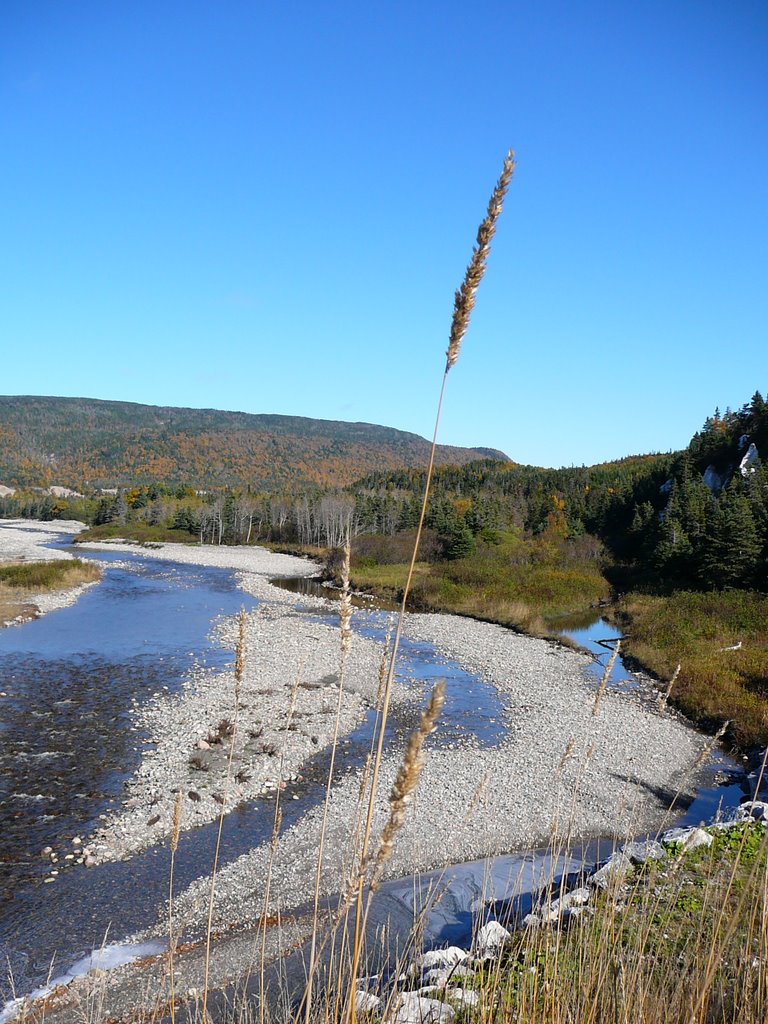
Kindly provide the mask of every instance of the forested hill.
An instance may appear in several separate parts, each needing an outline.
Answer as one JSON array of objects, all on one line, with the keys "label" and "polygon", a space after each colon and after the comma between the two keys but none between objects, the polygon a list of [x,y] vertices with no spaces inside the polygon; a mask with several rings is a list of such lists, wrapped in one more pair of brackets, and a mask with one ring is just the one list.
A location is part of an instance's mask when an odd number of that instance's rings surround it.
[{"label": "forested hill", "polygon": [[[436,471],[427,523],[442,538],[443,550],[463,555],[485,531],[525,530],[529,535],[571,538],[592,534],[606,544],[616,560],[633,569],[631,579],[674,588],[687,587],[723,588],[751,586],[768,591],[768,404],[757,391],[750,402],[737,412],[716,410],[682,452],[632,457],[598,466],[549,469],[483,460],[458,467],[441,467]],[[422,469],[371,473],[353,485],[359,519],[367,529],[380,530],[388,524],[407,529],[414,520],[426,478]]]},{"label": "forested hill", "polygon": [[[59,485],[74,488],[133,486],[139,484],[183,484],[198,488],[245,487],[266,491],[300,489],[308,485],[343,486],[373,470],[426,466],[430,443],[418,435],[367,423],[352,423],[288,416],[164,407],[80,398],[0,396],[0,483],[14,487]],[[460,465],[488,455],[506,460],[507,456],[494,450],[439,446],[437,463]]]}]

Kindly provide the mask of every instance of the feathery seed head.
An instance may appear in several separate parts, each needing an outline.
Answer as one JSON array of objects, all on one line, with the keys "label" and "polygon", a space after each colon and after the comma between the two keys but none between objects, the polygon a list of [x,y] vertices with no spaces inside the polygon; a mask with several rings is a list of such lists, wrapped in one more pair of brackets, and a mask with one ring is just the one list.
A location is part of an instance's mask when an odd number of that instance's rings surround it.
[{"label": "feathery seed head", "polygon": [[245,644],[246,616],[244,608],[240,609],[238,624],[239,628],[235,657],[235,694],[236,702],[239,698],[244,674],[245,662]]},{"label": "feathery seed head", "polygon": [[351,646],[352,637],[351,622],[353,611],[350,588],[350,569],[351,547],[349,534],[347,534],[344,550],[344,556],[341,569],[342,589],[339,611],[341,638],[341,651],[342,659],[345,659]]},{"label": "feathery seed head", "polygon": [[496,224],[503,208],[503,202],[513,174],[515,163],[513,152],[510,148],[505,158],[501,174],[491,196],[485,219],[481,222],[477,235],[476,244],[462,284],[455,294],[453,315],[447,352],[446,373],[457,361],[462,341],[468,327],[475,300],[477,290],[486,268],[486,263],[490,250],[490,244],[496,229]]},{"label": "feathery seed head", "polygon": [[181,829],[182,819],[182,795],[180,790],[176,795],[174,806],[171,839],[171,852],[175,853],[178,847],[179,838]]},{"label": "feathery seed head", "polygon": [[424,765],[423,754],[423,745],[426,738],[434,729],[445,699],[445,681],[440,681],[433,689],[428,707],[423,713],[418,727],[410,738],[406,752],[391,791],[389,804],[390,814],[381,836],[374,864],[371,890],[378,888],[386,862],[392,855],[395,836],[404,823],[407,808],[411,801]]}]

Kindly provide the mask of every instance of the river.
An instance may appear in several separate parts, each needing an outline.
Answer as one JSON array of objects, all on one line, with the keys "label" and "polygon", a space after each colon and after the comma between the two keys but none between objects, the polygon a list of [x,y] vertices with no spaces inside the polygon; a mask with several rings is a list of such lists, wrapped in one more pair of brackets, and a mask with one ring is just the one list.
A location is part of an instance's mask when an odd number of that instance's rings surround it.
[{"label": "river", "polygon": [[[75,605],[0,633],[0,733],[0,871],[3,883],[0,904],[0,954],[7,960],[16,993],[27,991],[45,979],[101,945],[152,924],[166,896],[169,852],[166,845],[153,847],[125,862],[110,863],[88,870],[63,864],[59,876],[50,876],[51,864],[39,854],[45,846],[70,849],[73,836],[85,836],[122,797],[123,782],[137,766],[144,737],[133,727],[132,708],[161,689],[176,690],[195,663],[211,669],[227,669],[233,657],[210,636],[214,619],[257,604],[237,587],[235,572],[146,558],[140,554],[77,551],[106,564],[102,583],[86,592]],[[438,741],[448,746],[470,740],[486,745],[498,744],[504,731],[502,707],[496,690],[437,652],[431,644],[404,640],[398,674],[423,688],[436,677],[447,679],[447,700]],[[244,805],[226,818],[221,856],[223,865],[270,836],[274,805],[266,797]],[[207,825],[181,835],[174,876],[178,891],[211,868],[216,826]],[[283,806],[285,828],[323,798],[328,753],[319,753],[303,770],[303,781],[290,788]],[[727,786],[705,785],[689,815],[701,819],[720,802],[736,803],[747,787],[737,764],[721,757],[715,767],[731,776]],[[358,631],[382,639],[389,625],[388,611],[360,609],[353,620]],[[434,935],[453,934],[468,915],[461,899],[445,900]],[[345,767],[361,761],[369,746],[370,716],[345,742]],[[458,886],[470,893],[475,887],[472,865],[453,870]],[[509,875],[512,865],[530,861],[529,854],[499,860],[495,877]],[[407,904],[413,893],[393,885],[389,897]],[[333,618],[332,612],[310,607],[303,614]],[[614,635],[599,619],[591,629]],[[624,685],[619,662],[612,685]],[[394,718],[393,729],[409,725]],[[445,915],[454,906],[456,921]]]}]

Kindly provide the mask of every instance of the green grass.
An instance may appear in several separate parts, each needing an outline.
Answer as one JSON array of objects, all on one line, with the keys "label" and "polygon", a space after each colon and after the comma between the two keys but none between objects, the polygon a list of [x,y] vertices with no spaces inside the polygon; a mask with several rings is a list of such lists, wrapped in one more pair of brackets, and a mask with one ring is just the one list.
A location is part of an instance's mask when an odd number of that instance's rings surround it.
[{"label": "green grass", "polygon": [[38,591],[49,591],[73,587],[85,582],[93,581],[100,578],[100,571],[95,565],[76,559],[20,563],[0,566],[0,584],[15,590]]},{"label": "green grass", "polygon": [[[741,749],[768,743],[768,597],[752,592],[735,590],[709,593],[680,592],[664,597],[630,594],[618,605],[618,618],[628,637],[624,645],[624,652],[662,680],[670,679],[679,662],[681,671],[670,698],[685,714],[704,727],[715,729],[728,719],[731,723],[728,736]],[[740,643],[739,650],[722,650]]]},{"label": "green grass", "polygon": [[29,562],[0,565],[0,625],[18,618],[27,619],[37,616],[37,608],[27,599],[36,593],[70,588],[99,579],[101,574],[97,566],[77,559],[40,562]]},{"label": "green grass", "polygon": [[[610,588],[597,563],[564,556],[563,546],[503,533],[496,542],[479,539],[474,554],[451,562],[418,562],[408,607],[461,614],[514,627],[536,635],[547,635],[556,630],[558,619],[583,611],[609,596]],[[353,554],[352,577],[354,586],[390,596],[402,592],[407,572],[407,564],[370,564],[370,557],[358,561]]]},{"label": "green grass", "polygon": [[491,1021],[495,1024],[571,1024],[585,1020],[598,1024],[727,1024],[756,1024],[765,1020],[768,1003],[768,933],[766,913],[766,828],[756,822],[713,835],[713,844],[679,856],[673,848],[667,860],[648,863],[628,876],[620,889],[597,896],[592,909],[565,930],[538,929],[513,934],[500,964],[491,964],[468,984],[480,996],[480,1010],[462,1011],[464,1021]]}]

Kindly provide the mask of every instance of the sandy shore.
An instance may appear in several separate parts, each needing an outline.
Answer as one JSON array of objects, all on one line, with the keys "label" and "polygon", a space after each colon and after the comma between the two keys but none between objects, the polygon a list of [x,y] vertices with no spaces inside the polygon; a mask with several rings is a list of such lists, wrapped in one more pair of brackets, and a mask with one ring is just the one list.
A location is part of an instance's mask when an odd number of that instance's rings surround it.
[{"label": "sandy shore", "polygon": [[[53,549],[44,546],[78,532],[86,528],[83,522],[63,520],[47,522],[20,519],[16,520],[0,520],[0,564],[12,562],[66,560],[74,557],[62,549]],[[23,612],[4,622],[0,622],[0,626],[14,625],[75,603],[84,592],[96,583],[87,583],[76,587],[58,591],[26,594],[19,601],[26,607]]]}]

